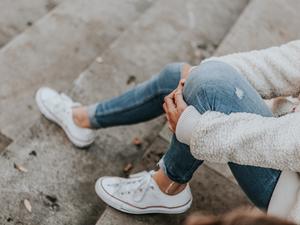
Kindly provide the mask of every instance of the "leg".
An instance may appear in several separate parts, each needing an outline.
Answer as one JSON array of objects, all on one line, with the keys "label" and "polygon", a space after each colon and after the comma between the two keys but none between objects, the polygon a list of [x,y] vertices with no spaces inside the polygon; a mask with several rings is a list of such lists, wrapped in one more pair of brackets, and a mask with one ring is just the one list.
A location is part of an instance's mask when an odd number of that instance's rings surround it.
[{"label": "leg", "polygon": [[[184,96],[187,103],[196,107],[199,112],[203,113],[208,110],[219,111],[224,113],[241,112],[255,113],[265,116],[273,116],[259,95],[251,85],[230,66],[220,62],[208,62],[197,68],[192,71],[185,85]],[[256,167],[252,166],[242,166],[231,163],[229,165],[236,179],[246,194],[255,205],[261,208],[267,209],[271,197],[281,172],[276,170]],[[194,172],[203,162],[195,159],[191,154],[188,146],[178,142],[174,135],[171,144],[161,164],[167,176],[172,180],[179,183],[185,183],[190,180]]]},{"label": "leg", "polygon": [[75,109],[73,114],[75,122],[83,127],[102,128],[119,125],[125,125],[137,123],[152,119],[163,114],[163,110],[162,106],[164,98],[167,95],[176,88],[181,77],[181,74],[183,67],[188,64],[180,63],[175,63],[171,64],[168,64],[160,73],[149,80],[139,85],[119,96],[109,100],[95,104],[87,108],[81,108]]}]

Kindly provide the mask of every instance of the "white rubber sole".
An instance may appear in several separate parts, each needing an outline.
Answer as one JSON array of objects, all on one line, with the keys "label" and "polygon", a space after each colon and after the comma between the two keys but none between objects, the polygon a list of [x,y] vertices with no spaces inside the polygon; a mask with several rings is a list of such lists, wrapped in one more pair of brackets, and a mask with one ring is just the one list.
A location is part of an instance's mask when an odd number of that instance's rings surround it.
[{"label": "white rubber sole", "polygon": [[77,147],[82,148],[90,146],[94,141],[95,139],[82,140],[75,137],[72,134],[69,130],[67,126],[65,126],[63,122],[58,118],[57,118],[55,114],[51,113],[43,103],[40,96],[42,89],[39,89],[36,94],[36,102],[41,113],[49,120],[59,125],[64,131],[71,142]]},{"label": "white rubber sole", "polygon": [[141,209],[142,208],[135,207],[127,203],[117,199],[110,195],[103,189],[102,184],[102,180],[106,177],[101,177],[103,178],[98,179],[95,185],[95,190],[98,196],[108,205],[115,209],[125,213],[132,214],[138,214],[136,215],[145,214],[157,214],[155,213],[162,214],[180,214],[186,212],[190,207],[192,203],[192,199],[190,199],[187,203],[182,206],[170,208],[164,207],[149,207]]}]

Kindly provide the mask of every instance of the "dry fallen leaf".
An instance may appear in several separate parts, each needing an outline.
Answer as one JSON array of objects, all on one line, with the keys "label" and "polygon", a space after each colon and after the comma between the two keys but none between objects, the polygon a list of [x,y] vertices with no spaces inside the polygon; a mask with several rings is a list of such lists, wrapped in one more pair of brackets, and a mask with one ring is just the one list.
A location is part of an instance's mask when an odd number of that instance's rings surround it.
[{"label": "dry fallen leaf", "polygon": [[127,173],[133,168],[133,165],[130,163],[128,163],[123,169],[124,172]]},{"label": "dry fallen leaf", "polygon": [[31,204],[29,200],[25,199],[24,201],[24,205],[27,210],[27,211],[31,213],[32,212],[32,208]]},{"label": "dry fallen leaf", "polygon": [[129,84],[137,82],[136,81],[136,76],[132,75],[130,75],[127,80],[127,84],[129,85]]},{"label": "dry fallen leaf", "polygon": [[21,172],[24,172],[25,173],[29,171],[24,167],[15,163],[14,164],[14,168]]},{"label": "dry fallen leaf", "polygon": [[137,137],[135,137],[132,141],[133,144],[137,146],[138,146],[142,145],[142,141]]}]

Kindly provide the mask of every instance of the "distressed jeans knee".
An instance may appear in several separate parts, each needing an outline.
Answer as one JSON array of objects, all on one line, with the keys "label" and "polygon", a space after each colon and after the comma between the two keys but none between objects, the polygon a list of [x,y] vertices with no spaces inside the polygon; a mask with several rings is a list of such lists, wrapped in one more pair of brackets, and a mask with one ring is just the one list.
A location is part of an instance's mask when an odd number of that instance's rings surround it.
[{"label": "distressed jeans knee", "polygon": [[245,78],[238,73],[233,67],[222,62],[214,61],[209,61],[194,69],[187,80],[183,92],[184,98],[188,105],[193,105],[200,113],[204,113],[207,111],[219,111],[228,114],[234,112],[246,111],[247,112],[258,112],[266,116],[271,116],[270,112],[263,101],[258,101],[253,105],[253,99],[262,99],[259,95]]}]

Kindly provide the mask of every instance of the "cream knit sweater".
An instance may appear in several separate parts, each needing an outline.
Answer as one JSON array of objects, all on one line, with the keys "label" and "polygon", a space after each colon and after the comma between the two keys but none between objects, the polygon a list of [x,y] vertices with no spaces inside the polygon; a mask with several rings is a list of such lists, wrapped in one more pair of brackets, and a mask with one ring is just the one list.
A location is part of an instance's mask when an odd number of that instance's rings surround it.
[{"label": "cream knit sweater", "polygon": [[[176,135],[178,140],[189,145],[192,153],[196,158],[213,162],[223,163],[232,162],[244,165],[252,165],[292,171],[300,171],[300,112],[291,113],[278,118],[263,117],[259,115],[244,113],[234,113],[227,115],[222,113],[209,111],[201,115],[193,106],[189,106],[183,113],[179,120],[176,130]],[[267,99],[280,96],[298,96],[300,92],[300,40],[288,43],[279,47],[274,47],[262,50],[233,54],[221,57],[213,57],[208,60],[215,60],[224,62],[232,66],[243,76],[247,79],[263,98]],[[299,199],[291,210],[288,217],[300,223],[300,193],[294,199]]]}]

